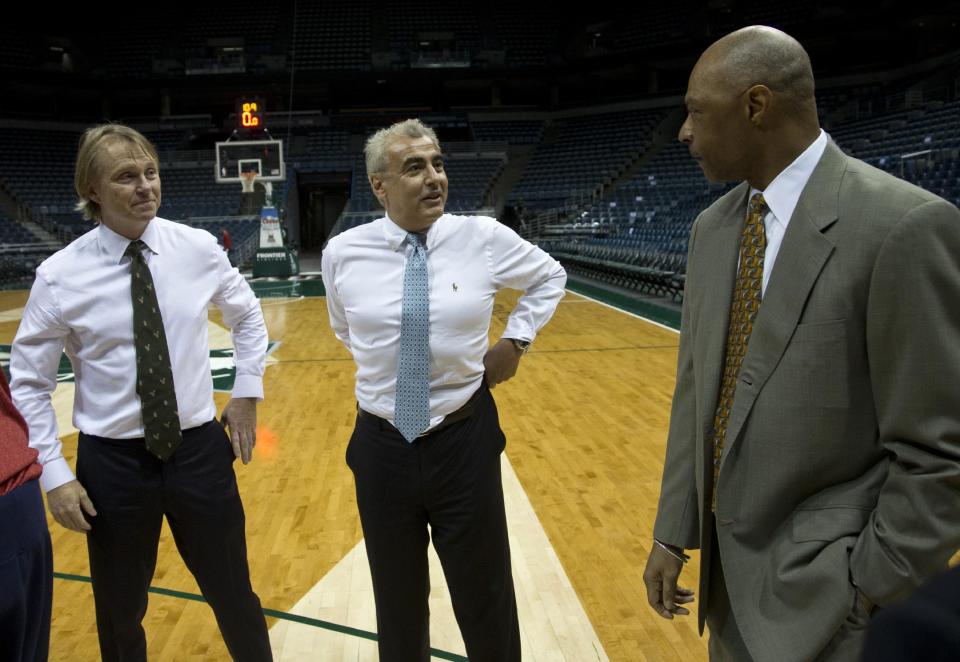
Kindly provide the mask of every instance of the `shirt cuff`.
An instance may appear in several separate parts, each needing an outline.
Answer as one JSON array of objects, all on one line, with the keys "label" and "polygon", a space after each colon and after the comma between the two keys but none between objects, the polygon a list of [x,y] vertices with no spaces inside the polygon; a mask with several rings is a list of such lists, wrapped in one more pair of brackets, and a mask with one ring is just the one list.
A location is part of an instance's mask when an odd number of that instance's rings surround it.
[{"label": "shirt cuff", "polygon": [[231,394],[233,398],[255,398],[259,401],[263,401],[264,395],[262,377],[251,375],[236,375],[234,385]]},{"label": "shirt cuff", "polygon": [[48,492],[60,486],[76,479],[65,458],[61,457],[51,461],[43,466],[43,470],[39,480],[42,488],[44,492]]},{"label": "shirt cuff", "polygon": [[526,327],[523,323],[515,322],[511,318],[508,323],[500,339],[515,339],[532,343],[536,336],[535,331]]}]

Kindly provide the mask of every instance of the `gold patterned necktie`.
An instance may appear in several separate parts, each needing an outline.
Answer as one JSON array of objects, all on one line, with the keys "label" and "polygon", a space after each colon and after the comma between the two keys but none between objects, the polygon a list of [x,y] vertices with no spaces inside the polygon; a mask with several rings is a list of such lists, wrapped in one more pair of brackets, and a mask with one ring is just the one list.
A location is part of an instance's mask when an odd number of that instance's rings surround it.
[{"label": "gold patterned necktie", "polygon": [[723,376],[714,422],[713,451],[713,474],[711,508],[716,511],[717,487],[721,458],[725,441],[727,427],[742,363],[745,355],[761,300],[766,240],[764,221],[767,207],[762,194],[757,193],[750,200],[747,217],[741,237],[738,270],[730,312]]},{"label": "gold patterned necktie", "polygon": [[162,319],[151,273],[141,251],[147,247],[141,240],[135,240],[130,243],[124,255],[131,257],[131,292],[133,311],[133,329],[137,371],[137,383],[136,392],[140,396],[146,448],[162,460],[166,461],[181,443],[182,439],[171,365]]}]

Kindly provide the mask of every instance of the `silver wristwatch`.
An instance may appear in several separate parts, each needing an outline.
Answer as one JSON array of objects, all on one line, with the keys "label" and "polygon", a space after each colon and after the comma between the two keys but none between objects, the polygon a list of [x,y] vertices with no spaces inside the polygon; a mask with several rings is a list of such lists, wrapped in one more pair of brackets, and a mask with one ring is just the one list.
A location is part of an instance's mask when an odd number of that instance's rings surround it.
[{"label": "silver wristwatch", "polygon": [[522,353],[526,353],[530,346],[531,342],[513,338],[508,339],[513,343],[516,348]]}]

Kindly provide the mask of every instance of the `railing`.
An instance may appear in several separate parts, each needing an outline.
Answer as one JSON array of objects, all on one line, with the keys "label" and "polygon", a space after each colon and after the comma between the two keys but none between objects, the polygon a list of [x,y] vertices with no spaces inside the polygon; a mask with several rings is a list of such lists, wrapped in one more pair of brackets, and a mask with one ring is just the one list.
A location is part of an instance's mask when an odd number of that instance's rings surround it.
[{"label": "railing", "polygon": [[45,242],[36,242],[13,244],[7,243],[0,245],[0,255],[15,254],[33,253],[49,251],[54,252],[62,248],[62,244],[52,241]]},{"label": "railing", "polygon": [[234,265],[241,269],[255,254],[259,245],[260,232],[258,230],[241,242],[235,248]]},{"label": "railing", "polygon": [[255,215],[227,215],[205,216],[191,216],[181,220],[189,221],[192,225],[194,223],[205,224],[213,224],[222,223],[226,221],[249,220],[255,220],[259,219],[259,215],[253,214]]}]

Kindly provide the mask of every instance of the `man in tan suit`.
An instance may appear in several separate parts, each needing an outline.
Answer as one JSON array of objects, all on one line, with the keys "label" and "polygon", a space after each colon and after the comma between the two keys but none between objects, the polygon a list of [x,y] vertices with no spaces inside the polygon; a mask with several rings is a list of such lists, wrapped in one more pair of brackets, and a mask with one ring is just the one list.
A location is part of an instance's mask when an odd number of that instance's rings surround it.
[{"label": "man in tan suit", "polygon": [[685,613],[694,593],[677,586],[686,548],[701,549],[699,626],[710,626],[710,660],[857,660],[872,609],[902,597],[945,566],[960,542],[960,212],[946,201],[843,154],[819,128],[810,60],[798,42],[774,28],[748,27],[722,38],[705,51],[691,74],[686,99],[688,115],[679,135],[711,181],[745,181],[698,216],[691,233],[677,378],[655,537],[644,575],[650,605],[665,618]]}]

